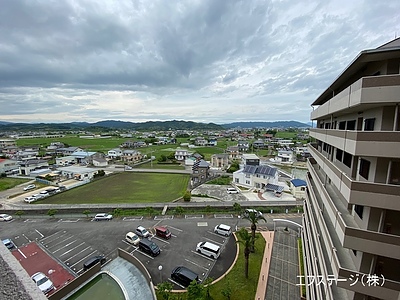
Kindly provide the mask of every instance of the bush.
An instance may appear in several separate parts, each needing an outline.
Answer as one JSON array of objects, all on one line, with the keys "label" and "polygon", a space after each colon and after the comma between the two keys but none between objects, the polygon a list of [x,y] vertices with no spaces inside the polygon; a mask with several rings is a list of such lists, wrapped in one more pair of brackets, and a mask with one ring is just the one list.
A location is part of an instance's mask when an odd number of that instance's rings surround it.
[{"label": "bush", "polygon": [[183,194],[183,199],[185,202],[189,202],[191,199],[191,193],[190,191],[186,191],[184,195]]}]

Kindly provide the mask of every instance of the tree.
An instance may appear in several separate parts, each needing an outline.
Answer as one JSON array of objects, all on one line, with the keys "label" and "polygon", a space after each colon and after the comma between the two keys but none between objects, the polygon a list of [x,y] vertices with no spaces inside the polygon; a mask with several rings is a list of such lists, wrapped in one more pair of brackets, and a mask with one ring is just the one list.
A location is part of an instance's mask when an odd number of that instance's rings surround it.
[{"label": "tree", "polygon": [[90,215],[91,211],[87,209],[88,210],[84,210],[82,213],[85,215],[86,215],[87,218],[89,218],[89,213]]},{"label": "tree", "polygon": [[49,216],[54,218],[55,214],[59,211],[56,209],[49,209],[47,213]]},{"label": "tree", "polygon": [[187,288],[187,299],[190,300],[200,300],[205,298],[203,298],[204,290],[204,286],[196,281],[197,280],[193,280]]},{"label": "tree", "polygon": [[233,204],[233,210],[234,208],[235,212],[239,214],[242,209],[240,204],[236,202]]},{"label": "tree", "polygon": [[254,252],[254,248],[255,234],[257,227],[258,222],[262,220],[266,222],[267,222],[265,218],[260,214],[259,214],[255,211],[249,211],[248,214],[243,217],[245,219],[249,220],[251,224],[252,238],[252,243],[251,252]]},{"label": "tree", "polygon": [[213,279],[212,277],[207,277],[205,281],[204,279],[203,285],[205,290],[204,289],[205,295],[205,299],[207,300],[212,299],[211,294],[211,290]]},{"label": "tree", "polygon": [[183,196],[183,200],[186,202],[189,202],[191,199],[191,192],[187,190]]},{"label": "tree", "polygon": [[166,162],[167,161],[167,157],[163,154],[161,154],[161,155],[157,160],[160,162]]},{"label": "tree", "polygon": [[20,210],[18,211],[16,211],[15,214],[17,216],[20,218],[21,218],[21,216],[25,214],[25,212]]},{"label": "tree", "polygon": [[254,241],[252,236],[245,228],[241,228],[237,233],[239,238],[237,242],[238,243],[242,244],[244,248],[245,264],[245,277],[248,278],[249,258],[250,254],[250,250],[252,246]]},{"label": "tree", "polygon": [[180,206],[177,206],[175,209],[175,213],[179,215],[183,214],[184,210],[184,208]]},{"label": "tree", "polygon": [[225,282],[225,284],[221,291],[221,294],[228,300],[232,299],[231,298],[232,292],[232,290],[229,279],[226,279]]},{"label": "tree", "polygon": [[157,285],[157,289],[160,296],[165,300],[169,300],[171,295],[171,290],[172,292],[173,287],[172,283],[171,283],[167,281],[165,282],[160,283]]}]

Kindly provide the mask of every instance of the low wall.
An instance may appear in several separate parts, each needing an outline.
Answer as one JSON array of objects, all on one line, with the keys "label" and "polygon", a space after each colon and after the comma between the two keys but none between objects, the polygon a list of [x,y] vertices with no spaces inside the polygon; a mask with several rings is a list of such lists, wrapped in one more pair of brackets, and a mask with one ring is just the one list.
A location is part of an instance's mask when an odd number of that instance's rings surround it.
[{"label": "low wall", "polygon": [[96,274],[100,272],[101,270],[101,265],[102,264],[98,263],[97,264],[69,283],[52,294],[48,299],[53,300],[60,300],[67,296],[67,295],[71,293],[87,281]]}]

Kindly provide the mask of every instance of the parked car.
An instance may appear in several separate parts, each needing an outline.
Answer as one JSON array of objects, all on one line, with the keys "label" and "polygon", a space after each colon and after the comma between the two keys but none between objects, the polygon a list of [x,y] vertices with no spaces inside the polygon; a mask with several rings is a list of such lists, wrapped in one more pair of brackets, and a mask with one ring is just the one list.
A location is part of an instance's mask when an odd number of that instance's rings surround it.
[{"label": "parked car", "polygon": [[148,238],[150,235],[149,231],[145,228],[142,226],[138,226],[135,231],[136,234],[140,237],[144,238]]},{"label": "parked car", "polygon": [[216,225],[214,229],[214,232],[221,235],[228,236],[231,234],[231,227],[227,225],[223,224],[218,224],[220,225]]},{"label": "parked car", "polygon": [[188,287],[193,280],[199,282],[198,274],[197,274],[191,270],[183,266],[177,266],[172,270],[171,277],[172,279],[185,287]]},{"label": "parked car", "polygon": [[37,201],[38,200],[44,198],[45,196],[39,193],[37,194],[32,195],[32,197],[35,197]]},{"label": "parked car", "polygon": [[196,247],[196,251],[206,256],[216,259],[219,257],[220,253],[220,247],[212,243],[208,242],[199,242]]},{"label": "parked car", "polygon": [[158,236],[165,239],[169,239],[173,236],[172,235],[168,228],[167,228],[163,226],[158,226],[154,228],[156,229],[155,230],[156,236]]},{"label": "parked car", "polygon": [[98,256],[94,256],[86,260],[83,264],[83,270],[85,271],[89,269],[95,265],[100,262],[101,265],[105,263],[106,262],[106,258],[102,255],[96,255]]},{"label": "parked car", "polygon": [[98,213],[100,214],[96,214],[94,218],[95,221],[108,220],[106,221],[112,220],[113,216],[111,214],[103,213]]},{"label": "parked car", "polygon": [[31,276],[31,278],[43,293],[47,294],[49,292],[54,289],[54,286],[52,282],[46,275],[41,272],[38,272]]},{"label": "parked car", "polygon": [[230,194],[235,194],[239,193],[237,189],[232,187],[233,188],[227,188],[227,193]]},{"label": "parked car", "polygon": [[25,197],[24,200],[25,202],[29,203],[33,202],[37,200],[34,196],[27,196],[29,197]]},{"label": "parked car", "polygon": [[47,190],[43,190],[45,191],[41,191],[40,194],[41,195],[44,197],[46,197],[50,195]]},{"label": "parked car", "polygon": [[16,248],[15,245],[11,239],[5,239],[1,241],[3,242],[3,243],[8,249],[12,250],[10,249]]},{"label": "parked car", "polygon": [[32,189],[36,188],[36,185],[34,184],[31,184],[27,185],[25,188],[24,186],[24,191],[32,190]]},{"label": "parked car", "polygon": [[259,217],[263,215],[262,212],[258,211],[254,209],[245,209],[244,213],[242,214],[246,217],[248,217],[250,213],[254,213],[257,217]]},{"label": "parked car", "polygon": [[12,220],[12,216],[11,216],[7,214],[0,214],[0,221],[10,221]]},{"label": "parked car", "polygon": [[136,234],[132,232],[128,232],[125,237],[125,241],[127,241],[127,242],[136,246],[139,244],[140,240],[140,239],[137,234]]},{"label": "parked car", "polygon": [[149,240],[150,239],[141,239],[138,245],[139,245],[139,249],[144,252],[151,255],[151,256],[155,256],[159,255],[161,251],[160,250],[159,246],[154,242]]}]

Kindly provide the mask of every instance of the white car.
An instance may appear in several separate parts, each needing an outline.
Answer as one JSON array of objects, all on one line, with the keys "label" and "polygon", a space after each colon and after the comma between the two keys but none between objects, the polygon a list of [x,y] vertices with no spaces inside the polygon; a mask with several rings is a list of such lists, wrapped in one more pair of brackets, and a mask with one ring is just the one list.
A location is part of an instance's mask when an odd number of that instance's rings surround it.
[{"label": "white car", "polygon": [[244,217],[247,217],[251,214],[249,213],[254,213],[256,217],[261,217],[263,216],[262,212],[258,211],[254,209],[245,209],[244,214],[243,213]]},{"label": "white car", "polygon": [[12,216],[5,214],[0,214],[0,221],[8,221],[12,220]]},{"label": "white car", "polygon": [[29,184],[31,185],[26,185],[28,186],[24,187],[24,191],[26,191],[36,188],[36,185],[34,184]]},{"label": "white car", "polygon": [[31,276],[31,278],[43,293],[47,294],[49,292],[54,289],[54,286],[52,282],[46,275],[41,272],[38,272]]},{"label": "white car", "polygon": [[44,198],[45,196],[40,193],[32,195],[32,197],[35,197],[37,201],[38,200]]},{"label": "white car", "polygon": [[227,193],[230,194],[235,194],[239,193],[237,189],[235,188],[227,188]]},{"label": "white car", "polygon": [[220,224],[216,226],[215,225],[214,232],[221,235],[228,236],[231,234],[231,227],[227,225],[223,224]]},{"label": "white car", "polygon": [[139,237],[146,238],[150,236],[150,234],[147,229],[142,226],[138,226],[135,231],[135,232]]},{"label": "white car", "polygon": [[107,220],[108,221],[112,219],[114,217],[110,214],[104,213],[98,213],[100,214],[96,214],[94,218],[95,221]]},{"label": "white car", "polygon": [[24,201],[28,203],[29,203],[33,202],[37,200],[34,196],[27,196],[29,197],[25,197]]}]

